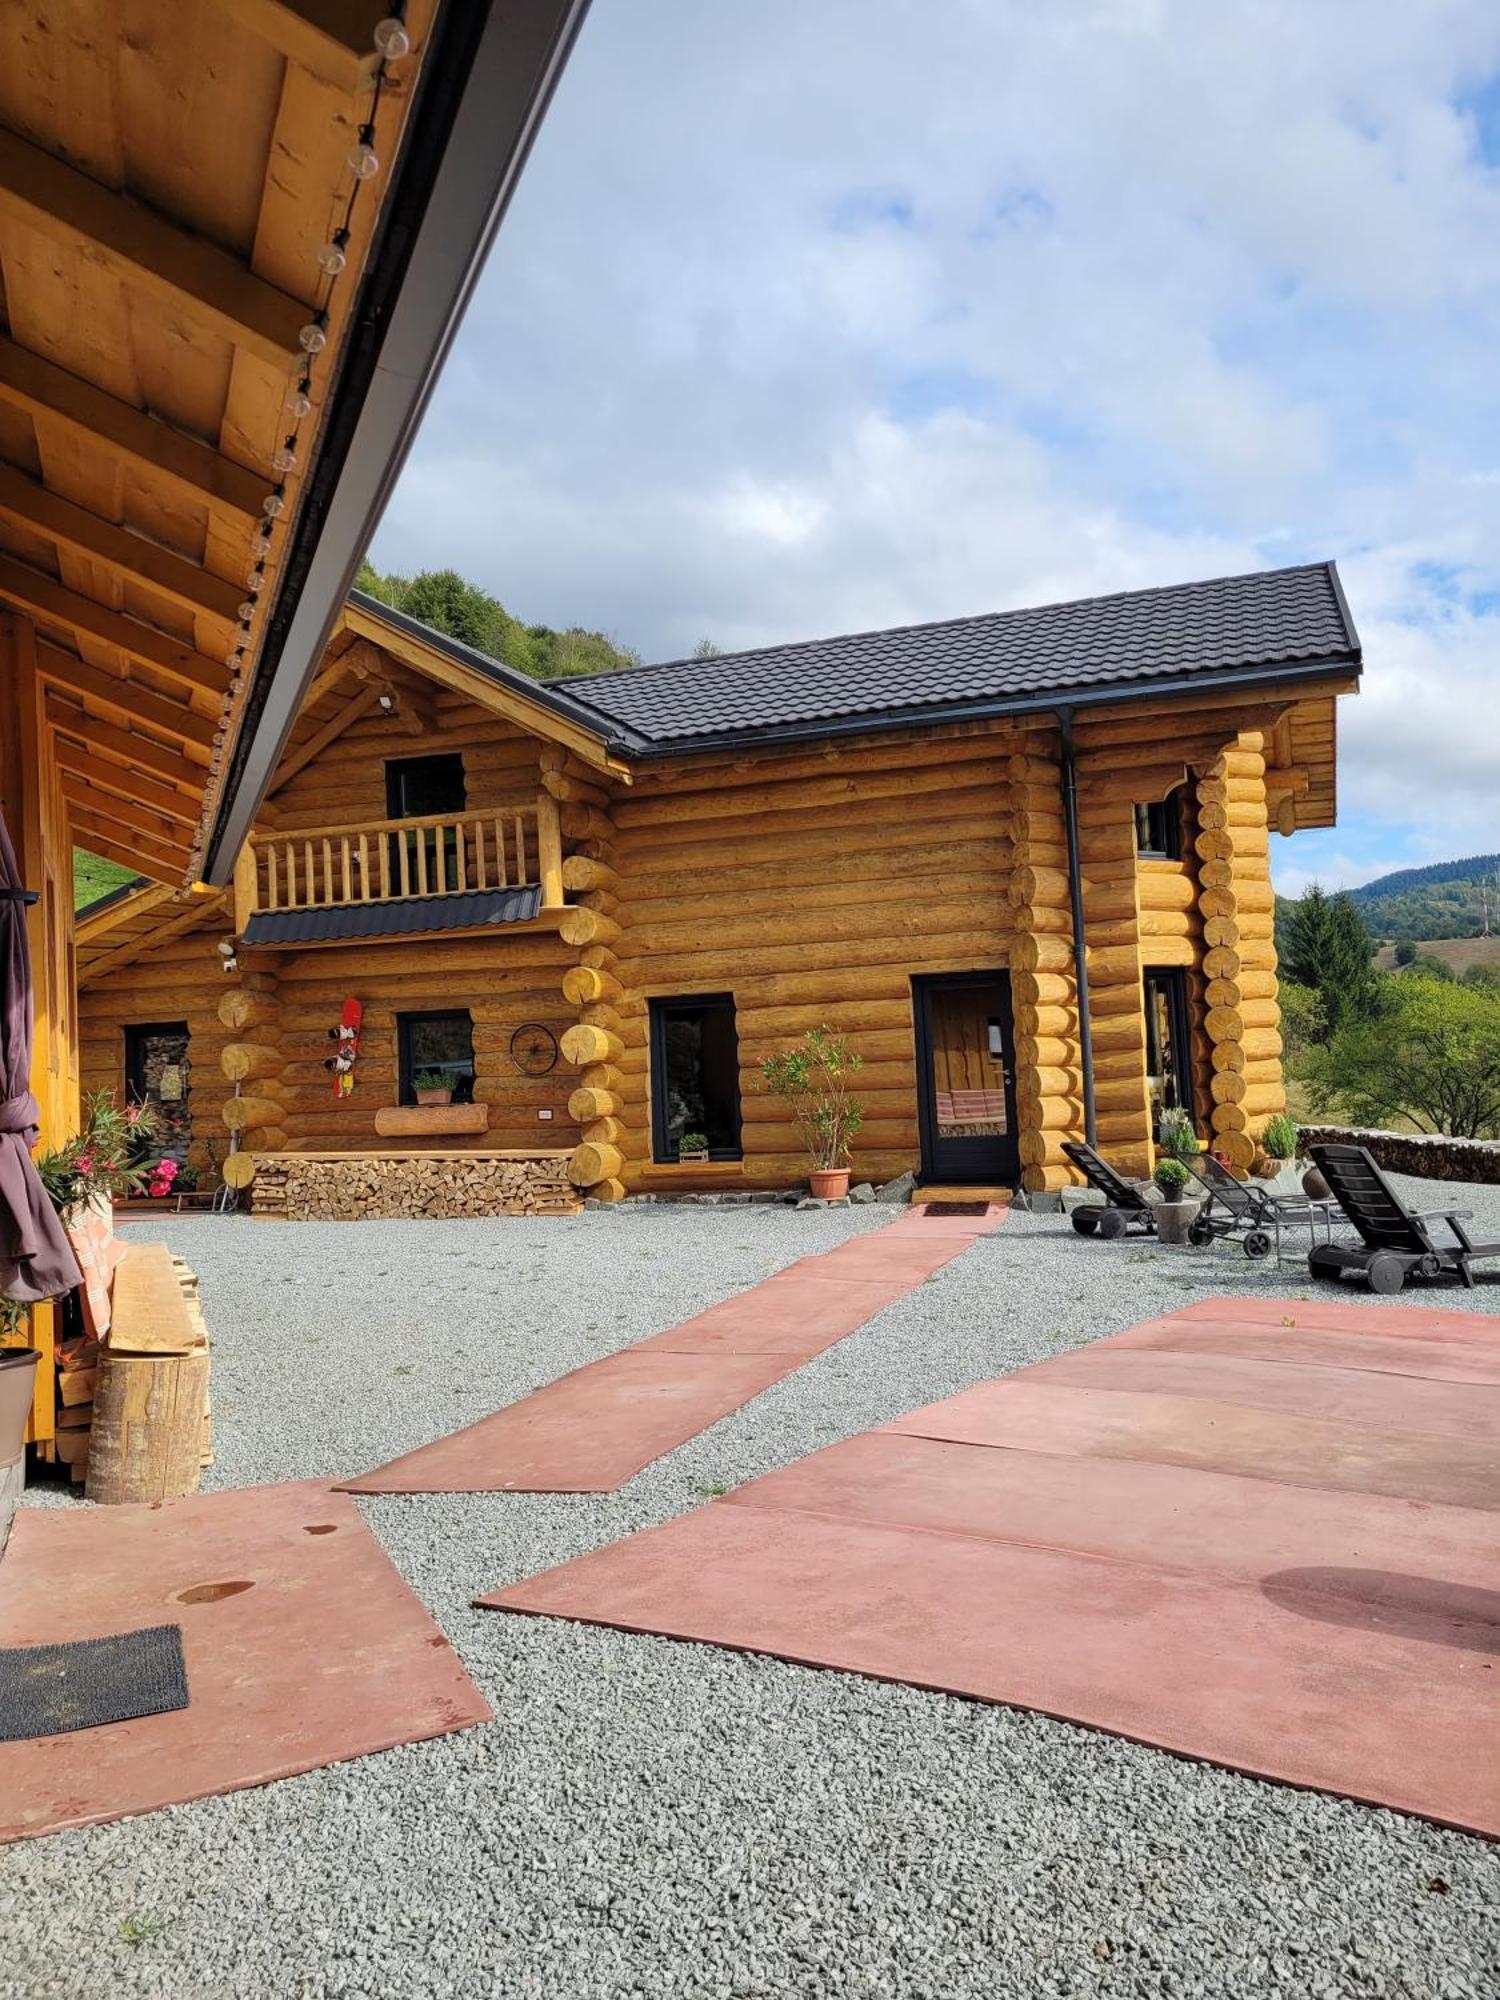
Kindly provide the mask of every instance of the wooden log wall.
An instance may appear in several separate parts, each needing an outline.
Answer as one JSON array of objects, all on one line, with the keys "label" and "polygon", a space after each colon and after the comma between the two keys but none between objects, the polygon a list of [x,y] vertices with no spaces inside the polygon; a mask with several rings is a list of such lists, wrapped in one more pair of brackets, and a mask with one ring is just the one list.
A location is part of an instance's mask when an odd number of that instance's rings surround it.
[{"label": "wooden log wall", "polygon": [[1194,845],[1198,854],[1207,1005],[1202,1024],[1211,1051],[1212,1145],[1238,1167],[1249,1168],[1267,1119],[1286,1108],[1274,938],[1274,897],[1270,880],[1264,739],[1260,732],[1240,731],[1196,783],[1197,832]]},{"label": "wooden log wall", "polygon": [[973,725],[913,741],[882,739],[646,771],[612,803],[617,936],[611,940],[619,1041],[615,1115],[623,1129],[622,1178],[629,1188],[711,1185],[725,1170],[651,1165],[647,998],[731,991],[736,1002],[745,1183],[789,1187],[805,1179],[806,1161],[788,1113],[760,1085],[759,1062],[820,1023],[847,1033],[866,1061],[856,1086],[867,1116],[851,1161],[856,1176],[884,1180],[916,1164],[918,1150],[911,974],[1005,968],[1016,926],[1009,896],[1013,859],[1010,809],[1013,732]]}]

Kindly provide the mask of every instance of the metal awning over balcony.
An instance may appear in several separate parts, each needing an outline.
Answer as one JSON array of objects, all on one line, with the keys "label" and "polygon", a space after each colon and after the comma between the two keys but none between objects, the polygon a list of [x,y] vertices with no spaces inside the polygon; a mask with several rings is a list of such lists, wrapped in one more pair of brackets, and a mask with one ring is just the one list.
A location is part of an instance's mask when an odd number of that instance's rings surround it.
[{"label": "metal awning over balcony", "polygon": [[482,929],[527,922],[537,916],[541,907],[541,890],[533,886],[413,897],[402,899],[258,913],[248,921],[241,942],[248,947],[326,944],[455,930]]}]

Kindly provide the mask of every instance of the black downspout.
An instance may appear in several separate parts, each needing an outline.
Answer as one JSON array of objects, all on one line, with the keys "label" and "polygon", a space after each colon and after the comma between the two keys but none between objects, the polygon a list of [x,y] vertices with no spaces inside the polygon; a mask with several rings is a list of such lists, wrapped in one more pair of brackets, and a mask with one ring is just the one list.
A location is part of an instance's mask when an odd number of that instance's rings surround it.
[{"label": "black downspout", "polygon": [[1063,793],[1071,915],[1084,1108],[1085,1139],[1091,1147],[1098,1145],[1091,1026],[1078,829],[1076,763],[1072,708],[1060,707],[1057,711],[1061,732]]}]

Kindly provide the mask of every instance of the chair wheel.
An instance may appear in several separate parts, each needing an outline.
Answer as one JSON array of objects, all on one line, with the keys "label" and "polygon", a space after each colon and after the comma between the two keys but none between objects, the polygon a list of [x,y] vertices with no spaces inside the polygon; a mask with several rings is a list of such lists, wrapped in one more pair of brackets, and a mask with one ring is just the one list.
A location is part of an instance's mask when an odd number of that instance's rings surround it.
[{"label": "chair wheel", "polygon": [[1073,1231],[1081,1236],[1093,1236],[1098,1229],[1100,1210],[1096,1207],[1082,1207],[1072,1211],[1071,1220]]},{"label": "chair wheel", "polygon": [[1244,1248],[1246,1256],[1251,1259],[1258,1260],[1270,1254],[1273,1247],[1272,1239],[1267,1232],[1260,1230],[1251,1230],[1244,1239]]},{"label": "chair wheel", "polygon": [[1118,1210],[1106,1208],[1099,1213],[1098,1234],[1106,1240],[1115,1240],[1124,1236],[1128,1225],[1126,1216]]},{"label": "chair wheel", "polygon": [[1341,1265],[1321,1246],[1310,1252],[1308,1260],[1309,1277],[1327,1283],[1339,1283],[1341,1276]]},{"label": "chair wheel", "polygon": [[1191,1224],[1188,1234],[1188,1242],[1195,1247],[1204,1248],[1213,1241],[1214,1231],[1211,1223],[1199,1220]]},{"label": "chair wheel", "polygon": [[1395,1294],[1401,1291],[1405,1282],[1406,1270],[1403,1260],[1399,1256],[1389,1253],[1380,1253],[1371,1259],[1366,1270],[1366,1279],[1371,1291],[1380,1294]]}]

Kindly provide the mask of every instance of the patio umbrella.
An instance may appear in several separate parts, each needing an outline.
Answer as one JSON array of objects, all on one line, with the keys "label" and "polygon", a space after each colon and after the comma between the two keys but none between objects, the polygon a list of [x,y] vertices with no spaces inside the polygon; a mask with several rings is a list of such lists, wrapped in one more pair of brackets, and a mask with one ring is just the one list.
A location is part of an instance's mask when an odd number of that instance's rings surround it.
[{"label": "patio umbrella", "polygon": [[13,845],[4,817],[0,812],[0,1293],[29,1303],[58,1296],[79,1283],[82,1275],[61,1223],[29,1156],[39,1132],[39,1108],[29,1086],[33,1032],[33,992],[25,907],[29,899],[20,881]]}]

